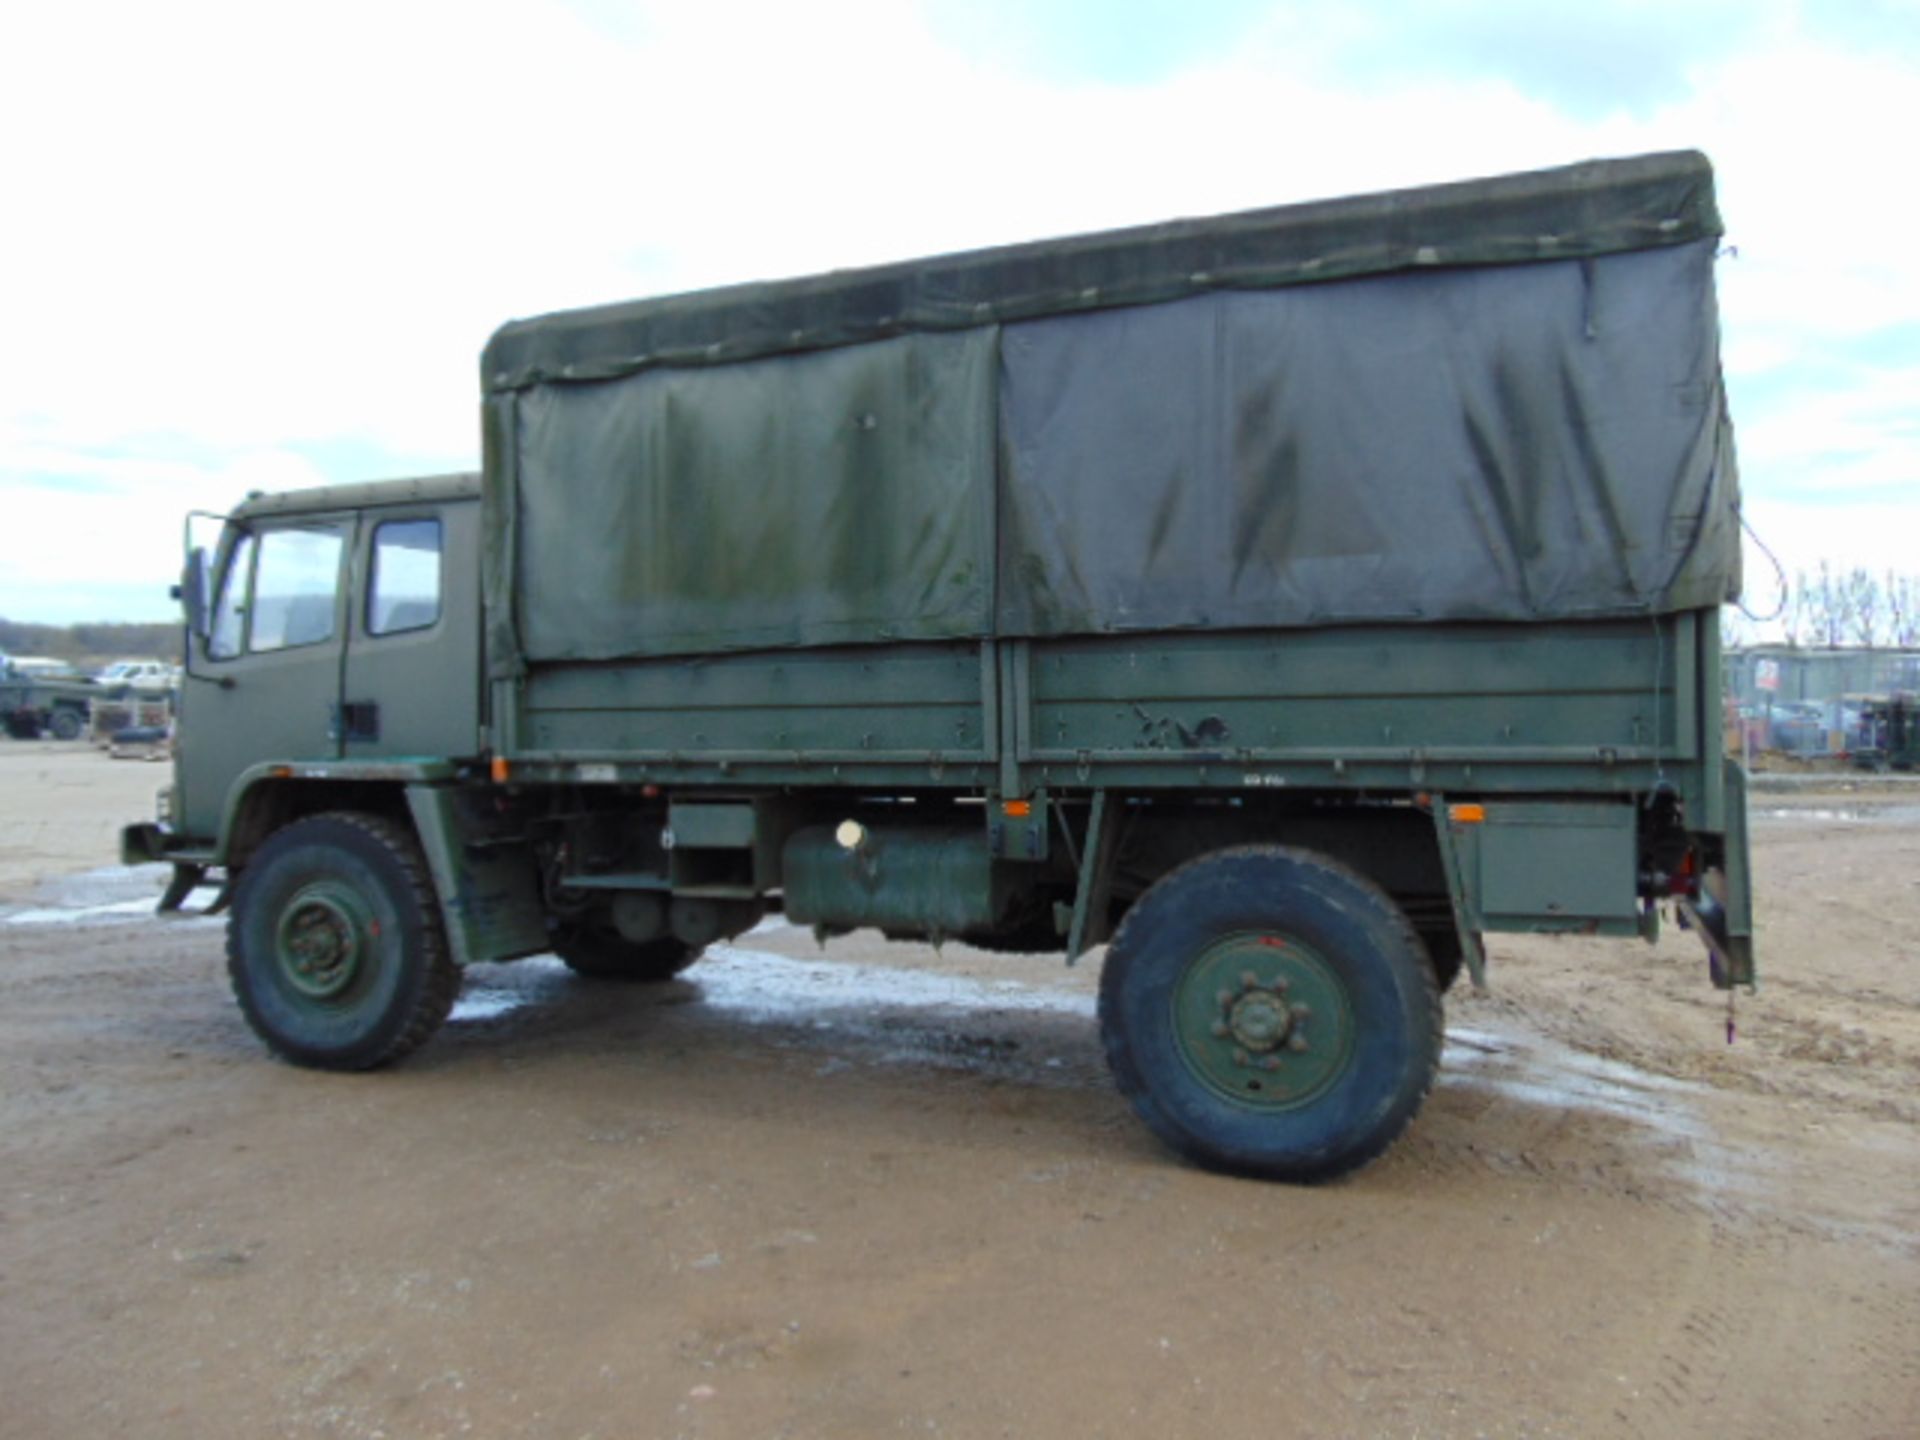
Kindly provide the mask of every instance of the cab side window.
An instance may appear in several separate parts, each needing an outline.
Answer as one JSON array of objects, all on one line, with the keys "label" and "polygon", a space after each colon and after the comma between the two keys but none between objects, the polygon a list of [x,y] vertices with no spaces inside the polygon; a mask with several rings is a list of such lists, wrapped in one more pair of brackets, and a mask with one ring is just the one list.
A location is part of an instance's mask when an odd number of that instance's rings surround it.
[{"label": "cab side window", "polygon": [[222,577],[206,650],[210,659],[230,659],[240,655],[244,639],[244,621],[255,548],[255,536],[247,533],[232,546],[228,563]]},{"label": "cab side window", "polygon": [[438,620],[441,608],[441,524],[437,518],[382,522],[374,531],[365,624],[368,635],[380,636],[427,628]]},{"label": "cab side window", "polygon": [[264,531],[260,537],[247,646],[250,654],[322,643],[333,638],[344,532],[340,526],[301,526]]}]

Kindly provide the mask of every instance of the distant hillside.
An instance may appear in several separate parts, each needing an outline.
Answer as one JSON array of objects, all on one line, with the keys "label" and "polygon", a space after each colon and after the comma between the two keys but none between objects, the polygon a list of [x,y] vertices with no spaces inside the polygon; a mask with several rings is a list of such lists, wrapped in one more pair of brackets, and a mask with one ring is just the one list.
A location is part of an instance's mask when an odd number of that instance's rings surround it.
[{"label": "distant hillside", "polygon": [[86,671],[120,658],[156,658],[180,663],[182,627],[179,623],[124,623],[102,622],[60,626],[15,622],[0,618],[0,653],[19,656],[43,656],[67,661]]}]

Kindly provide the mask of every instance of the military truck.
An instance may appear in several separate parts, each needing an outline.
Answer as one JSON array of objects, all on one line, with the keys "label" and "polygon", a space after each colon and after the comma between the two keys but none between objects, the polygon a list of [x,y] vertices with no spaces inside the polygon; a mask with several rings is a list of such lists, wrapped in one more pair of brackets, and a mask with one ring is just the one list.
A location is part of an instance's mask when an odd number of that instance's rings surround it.
[{"label": "military truck", "polygon": [[89,680],[32,674],[18,667],[10,660],[0,659],[0,728],[13,739],[35,739],[46,733],[63,740],[77,739],[85,732],[96,690]]},{"label": "military truck", "polygon": [[301,1065],[358,1070],[397,1060],[442,1023],[467,965],[550,952],[592,979],[662,982],[774,911],[824,937],[851,931],[1076,958],[1105,944],[1098,1019],[1117,1084],[1157,1135],[1204,1166],[1296,1181],[1341,1174],[1379,1154],[1410,1121],[1436,1077],[1446,987],[1485,973],[1487,932],[1646,936],[1674,909],[1705,938],[1716,985],[1753,979],[1743,773],[1722,754],[1718,606],[1738,589],[1737,478],[1718,360],[1713,274],[1720,225],[1706,159],[1678,153],[1189,221],[551,315],[504,326],[485,349],[482,473],[251,496],[186,563],[187,662],[176,774],[158,822],[126,831],[125,858],[175,866],[166,908],[218,871],[238,1003],[270,1049]]},{"label": "military truck", "polygon": [[1890,770],[1910,771],[1920,767],[1920,697],[1908,692],[1896,692],[1886,695],[1861,697],[1858,743],[1850,751],[1855,768],[1882,772]]}]

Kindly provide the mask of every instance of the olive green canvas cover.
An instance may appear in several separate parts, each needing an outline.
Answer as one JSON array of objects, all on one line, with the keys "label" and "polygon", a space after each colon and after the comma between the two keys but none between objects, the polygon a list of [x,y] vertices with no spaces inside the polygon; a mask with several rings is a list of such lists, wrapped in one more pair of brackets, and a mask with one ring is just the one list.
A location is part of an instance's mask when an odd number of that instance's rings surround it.
[{"label": "olive green canvas cover", "polygon": [[489,644],[497,674],[531,662],[884,641],[1375,621],[1559,618],[1649,613],[1717,604],[1738,588],[1737,481],[1720,377],[1711,267],[1720,228],[1706,159],[1688,152],[1096,235],[556,315],[505,326],[486,352]]}]

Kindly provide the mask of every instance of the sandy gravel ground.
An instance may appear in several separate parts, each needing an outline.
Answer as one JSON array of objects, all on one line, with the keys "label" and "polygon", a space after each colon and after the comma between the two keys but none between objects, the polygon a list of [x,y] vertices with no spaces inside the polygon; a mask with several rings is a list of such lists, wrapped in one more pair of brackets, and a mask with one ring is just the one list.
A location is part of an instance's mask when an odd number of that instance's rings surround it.
[{"label": "sandy gravel ground", "polygon": [[1303,1190],[1227,1180],[1185,1168],[1148,1138],[1107,1084],[1091,1019],[1095,966],[809,938],[787,927],[759,932],[653,993],[577,983],[552,959],[475,970],[448,1029],[402,1068],[372,1076],[313,1075],[269,1060],[227,996],[219,921],[150,918],[159,873],[111,868],[116,825],[146,815],[165,770],[58,744],[0,742],[0,1437],[677,1436],[1914,1437],[1920,1421],[1920,789],[1799,790],[1755,799],[1764,989],[1741,1002],[1734,1046],[1692,936],[1638,943],[1496,939],[1491,994],[1454,993],[1442,1082],[1410,1135],[1381,1162],[1339,1185]]}]

